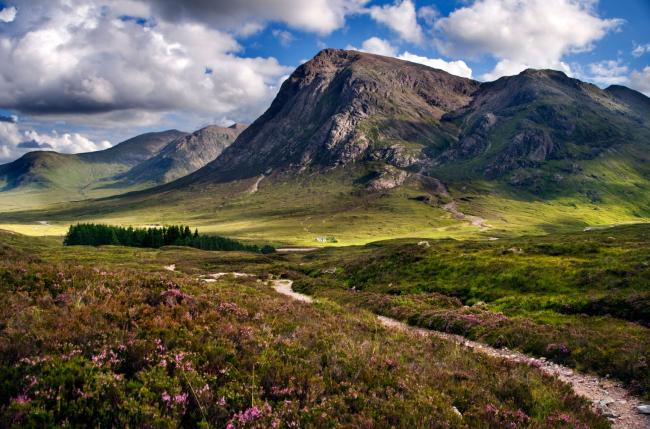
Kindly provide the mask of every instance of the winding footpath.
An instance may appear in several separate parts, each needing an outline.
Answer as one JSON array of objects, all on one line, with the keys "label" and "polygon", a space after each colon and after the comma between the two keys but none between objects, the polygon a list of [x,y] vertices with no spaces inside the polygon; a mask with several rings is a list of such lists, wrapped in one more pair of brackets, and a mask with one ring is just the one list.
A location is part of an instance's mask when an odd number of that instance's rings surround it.
[{"label": "winding footpath", "polygon": [[[650,429],[650,415],[641,414],[637,409],[643,403],[627,391],[621,384],[609,379],[578,373],[569,368],[548,361],[543,358],[533,358],[524,354],[506,349],[497,349],[465,338],[461,336],[410,326],[397,320],[378,315],[378,319],[384,326],[420,336],[434,336],[468,348],[479,353],[516,363],[525,364],[537,368],[545,374],[556,377],[571,386],[576,394],[589,400],[597,411],[609,418],[613,429]],[[292,287],[293,281],[284,279],[270,281],[273,288],[276,292],[301,302],[312,303],[314,299],[310,296],[293,291]]]}]

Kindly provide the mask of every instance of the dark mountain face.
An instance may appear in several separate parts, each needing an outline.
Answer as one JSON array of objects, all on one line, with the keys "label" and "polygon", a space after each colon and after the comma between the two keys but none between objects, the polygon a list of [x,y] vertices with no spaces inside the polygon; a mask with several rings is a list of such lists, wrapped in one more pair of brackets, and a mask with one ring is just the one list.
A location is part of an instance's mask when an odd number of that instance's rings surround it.
[{"label": "dark mountain face", "polygon": [[105,150],[80,154],[78,155],[81,159],[92,162],[119,163],[130,165],[134,165],[148,159],[156,154],[170,142],[187,135],[187,133],[176,130],[167,130],[167,131],[147,133],[134,137]]},{"label": "dark mountain face", "polygon": [[327,49],[297,69],[284,84],[270,108],[213,162],[173,186],[205,181],[223,182],[266,174],[272,171],[300,171],[306,168],[326,168],[366,162],[383,165],[375,174],[395,178],[388,181],[396,186],[414,174],[434,176],[444,181],[449,177],[472,179],[509,180],[522,169],[544,169],[548,162],[561,160],[568,162],[592,159],[615,146],[632,142],[649,145],[650,129],[647,96],[623,87],[612,87],[605,91],[552,70],[527,70],[518,75],[483,84],[421,65],[386,57],[350,51]]},{"label": "dark mountain face", "polygon": [[[455,110],[469,103],[472,95],[479,87],[479,83],[424,66],[391,58],[350,51],[328,49],[321,52],[312,60],[300,66],[282,86],[278,95],[268,110],[245,131],[219,158],[195,175],[192,180],[214,180],[223,181],[254,176],[276,169],[299,169],[312,166],[321,167],[339,166],[362,160],[384,160],[404,167],[416,164],[421,160],[420,152],[423,147],[439,144],[446,134],[439,120],[445,113]],[[410,142],[416,147],[410,148],[400,142]]]},{"label": "dark mountain face", "polygon": [[188,135],[183,136],[170,142],[154,156],[139,164],[117,178],[129,182],[144,182],[165,183],[191,173],[217,158],[237,137],[247,127],[241,124],[235,124],[229,127],[209,126]]}]

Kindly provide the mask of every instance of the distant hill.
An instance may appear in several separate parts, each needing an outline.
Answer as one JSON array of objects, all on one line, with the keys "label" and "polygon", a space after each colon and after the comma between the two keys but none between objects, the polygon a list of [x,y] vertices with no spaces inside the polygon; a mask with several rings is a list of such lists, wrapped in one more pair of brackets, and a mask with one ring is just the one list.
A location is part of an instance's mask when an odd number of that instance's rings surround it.
[{"label": "distant hill", "polygon": [[209,126],[201,129],[191,134],[182,136],[169,143],[155,155],[117,177],[121,181],[129,183],[140,183],[144,182],[165,183],[184,176],[197,170],[218,157],[237,137],[247,127],[242,124],[235,124],[229,127]]},{"label": "distant hill", "polygon": [[[0,166],[0,203],[12,208],[29,207],[38,207],[49,203],[83,199],[98,196],[106,196],[124,192],[125,189],[105,187],[106,183],[112,183],[113,177],[152,157],[172,141],[186,135],[186,133],[174,130],[150,133],[134,137],[105,150],[78,154],[63,154],[51,151],[36,151],[27,153],[17,160]],[[138,189],[138,184],[130,184],[129,190]]]},{"label": "distant hill", "polygon": [[73,188],[89,180],[97,180],[108,177],[148,159],[157,153],[170,142],[187,134],[176,130],[154,133],[148,133],[129,139],[110,148],[101,151],[77,154],[62,154],[51,151],[33,151],[12,162],[0,166],[0,183],[4,183],[1,191],[6,191],[27,186],[41,188],[54,187]]}]

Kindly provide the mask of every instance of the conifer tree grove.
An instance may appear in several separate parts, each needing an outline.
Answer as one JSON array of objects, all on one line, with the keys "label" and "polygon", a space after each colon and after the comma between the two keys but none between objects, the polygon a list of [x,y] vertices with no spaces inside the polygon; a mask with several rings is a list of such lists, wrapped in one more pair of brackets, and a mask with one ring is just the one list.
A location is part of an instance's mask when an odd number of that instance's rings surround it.
[{"label": "conifer tree grove", "polygon": [[255,245],[248,245],[229,238],[213,235],[201,235],[196,229],[193,234],[188,226],[177,225],[165,226],[158,228],[139,228],[114,226],[99,224],[83,223],[71,226],[64,240],[64,245],[91,245],[95,246],[106,245],[116,245],[153,248],[172,245],[193,247],[205,250],[232,251],[241,251],[271,253],[276,250],[267,244],[261,248]]}]

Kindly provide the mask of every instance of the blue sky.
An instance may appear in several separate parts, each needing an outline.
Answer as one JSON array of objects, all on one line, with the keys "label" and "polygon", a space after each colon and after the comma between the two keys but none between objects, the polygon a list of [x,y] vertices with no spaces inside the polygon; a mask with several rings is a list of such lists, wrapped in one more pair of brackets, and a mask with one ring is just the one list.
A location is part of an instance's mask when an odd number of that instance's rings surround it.
[{"label": "blue sky", "polygon": [[[378,37],[391,41],[396,45],[416,54],[429,57],[441,57],[448,60],[464,59],[474,72],[473,75],[477,78],[493,69],[497,61],[489,55],[484,55],[478,59],[445,56],[432,45],[416,45],[401,41],[397,35],[385,26],[376,24],[368,15],[360,14],[348,18],[345,27],[326,36],[321,36],[308,32],[292,30],[281,24],[274,24],[264,31],[249,38],[245,42],[246,49],[244,56],[274,56],[285,64],[299,64],[301,60],[311,58],[319,51],[321,46],[345,48],[349,45],[359,47],[367,38]],[[594,49],[581,53],[571,54],[564,57],[570,62],[575,62],[584,66],[590,63],[619,59],[631,68],[641,69],[650,64],[650,55],[633,56],[632,51],[639,45],[650,43],[650,0],[599,0],[594,8],[602,18],[618,18],[624,20],[619,29],[611,32],[595,43]],[[471,3],[464,0],[446,0],[442,1],[415,1],[416,8],[435,5],[441,16],[447,16],[458,8]],[[290,31],[294,39],[286,49],[273,34],[273,30]],[[394,4],[390,1],[382,2],[378,1],[370,4]]]},{"label": "blue sky", "polygon": [[219,0],[79,0],[75,1],[5,0],[0,3],[0,163],[14,159],[35,147],[67,153],[102,149],[141,132],[171,128],[190,131],[212,123],[251,122],[268,107],[283,80],[293,69],[325,47],[353,48],[423,63],[466,77],[487,81],[518,72],[527,67],[560,69],[574,77],[605,87],[612,83],[626,85],[650,95],[650,1],[644,0],[339,0],[240,0],[236,2]]}]

